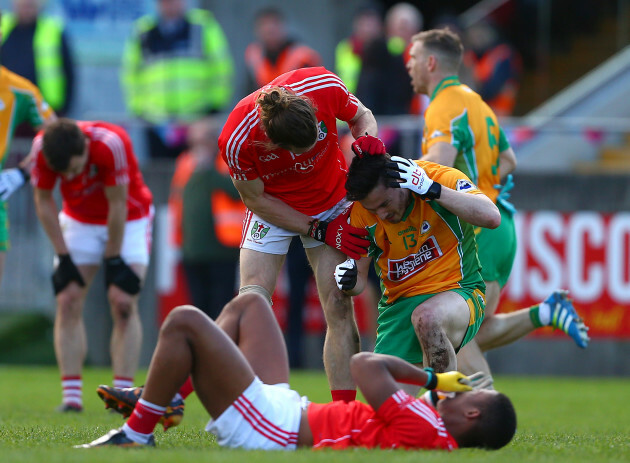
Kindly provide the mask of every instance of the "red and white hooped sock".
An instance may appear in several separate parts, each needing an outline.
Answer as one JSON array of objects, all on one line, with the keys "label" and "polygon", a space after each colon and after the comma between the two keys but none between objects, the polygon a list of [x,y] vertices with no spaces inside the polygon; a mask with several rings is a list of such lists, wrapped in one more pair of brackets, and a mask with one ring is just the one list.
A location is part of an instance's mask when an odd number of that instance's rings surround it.
[{"label": "red and white hooped sock", "polygon": [[[155,405],[141,398],[140,397],[131,415],[123,427],[129,438],[138,442],[140,441],[132,438],[137,434],[136,438],[145,438],[145,441],[140,443],[145,443],[153,432],[156,425],[166,410],[166,407]],[[128,430],[134,434],[127,433]]]},{"label": "red and white hooped sock", "polygon": [[113,386],[117,388],[129,388],[133,386],[133,377],[115,376],[114,377],[113,382]]},{"label": "red and white hooped sock", "polygon": [[65,404],[74,405],[82,408],[82,379],[81,375],[70,375],[61,377],[62,393],[62,402]]}]

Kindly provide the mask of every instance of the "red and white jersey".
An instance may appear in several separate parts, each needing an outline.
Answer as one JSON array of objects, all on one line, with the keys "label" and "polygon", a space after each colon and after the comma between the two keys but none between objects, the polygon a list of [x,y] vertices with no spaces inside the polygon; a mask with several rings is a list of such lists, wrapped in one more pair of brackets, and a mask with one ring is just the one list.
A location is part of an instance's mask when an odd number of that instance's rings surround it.
[{"label": "red and white jersey", "polygon": [[144,182],[128,135],[124,129],[116,125],[98,121],[77,121],[77,124],[85,135],[88,146],[88,159],[83,171],[78,175],[69,180],[49,167],[42,153],[43,130],[36,136],[30,153],[35,153],[35,164],[32,171],[31,182],[34,187],[46,190],[52,190],[60,178],[60,189],[63,201],[62,210],[69,216],[81,222],[93,224],[107,224],[108,201],[105,195],[105,187],[121,185],[128,185],[127,207],[128,211],[127,220],[135,220],[149,215],[152,199],[152,194]]},{"label": "red and white jersey", "polygon": [[348,403],[337,401],[326,404],[310,404],[308,410],[308,418],[313,437],[313,448],[332,448],[341,449],[351,447],[377,448],[434,449],[452,450],[458,448],[457,442],[447,431],[443,422],[436,410],[421,398],[415,398],[400,390],[386,400],[376,413],[369,405],[356,401]]},{"label": "red and white jersey", "polygon": [[[338,142],[336,119],[348,122],[356,115],[359,103],[355,96],[350,93],[339,77],[322,67],[303,68],[280,75],[266,86],[242,99],[233,110],[227,120],[218,141],[221,154],[229,167],[230,174],[235,180],[247,181],[259,178],[264,182],[265,192],[281,200],[295,209],[307,215],[315,215],[325,211],[337,204],[345,195],[345,182],[347,166]],[[318,124],[317,142],[311,150],[301,154],[297,154],[281,149],[267,150],[264,145],[270,142],[260,121],[259,108],[256,102],[261,92],[272,86],[283,86],[298,95],[302,95],[310,99],[316,109]]]}]

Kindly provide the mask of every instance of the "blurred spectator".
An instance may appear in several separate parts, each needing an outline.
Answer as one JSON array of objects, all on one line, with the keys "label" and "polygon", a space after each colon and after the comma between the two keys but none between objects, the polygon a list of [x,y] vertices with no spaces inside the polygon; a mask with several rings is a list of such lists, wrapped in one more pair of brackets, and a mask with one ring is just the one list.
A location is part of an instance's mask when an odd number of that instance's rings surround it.
[{"label": "blurred spectator", "polygon": [[245,61],[247,72],[246,94],[248,94],[265,85],[278,76],[286,72],[304,67],[321,66],[321,58],[316,51],[290,37],[288,33],[285,18],[281,11],[273,7],[268,7],[257,12],[255,19],[255,29],[256,41],[247,46],[245,53]]},{"label": "blurred spectator", "polygon": [[380,8],[370,4],[359,8],[353,16],[351,36],[343,40],[336,46],[335,53],[335,70],[337,74],[343,81],[351,93],[355,93],[357,90],[358,81],[362,66],[362,61],[365,50],[365,46],[374,40],[383,36],[384,32]]},{"label": "blurred spectator", "polygon": [[146,132],[149,154],[152,158],[175,158],[186,147],[186,125],[204,116],[224,109],[231,99],[233,90],[233,63],[228,44],[222,29],[210,11],[198,9],[186,10],[185,0],[158,0],[158,16],[144,16],[136,22],[133,34],[126,44],[123,59],[122,79],[128,108],[133,114],[148,124]]},{"label": "blurred spectator", "polygon": [[41,14],[41,0],[13,0],[13,13],[3,13],[1,24],[3,38],[2,63],[6,68],[27,79],[39,88],[44,99],[59,116],[66,114],[72,102],[75,73],[68,37],[60,20]]},{"label": "blurred spectator", "polygon": [[[386,34],[388,38],[388,48],[393,55],[402,55],[406,86],[402,86],[403,79],[398,66],[396,67],[397,77],[396,81],[401,83],[401,87],[397,91],[402,101],[409,101],[407,112],[411,114],[422,115],[430,100],[424,95],[419,95],[414,93],[411,87],[406,67],[409,56],[409,50],[411,46],[411,37],[422,30],[424,26],[424,18],[421,12],[416,7],[409,3],[403,2],[394,5],[387,12],[385,20]],[[383,140],[388,147],[387,141]]]},{"label": "blurred spectator", "polygon": [[218,132],[212,121],[204,119],[190,125],[188,132],[189,149],[177,158],[175,171],[171,184],[169,208],[173,216],[175,225],[173,241],[181,250],[182,261],[188,287],[193,304],[215,319],[225,304],[235,295],[240,236],[245,209],[228,173],[227,167],[221,158],[217,157],[218,149],[217,140]]},{"label": "blurred spectator", "polygon": [[490,20],[482,20],[473,24],[465,31],[466,41],[468,48],[464,58],[465,65],[472,67],[474,80],[473,87],[487,103],[498,117],[511,115],[515,106],[522,66],[519,54],[511,45],[501,39],[499,32]]}]

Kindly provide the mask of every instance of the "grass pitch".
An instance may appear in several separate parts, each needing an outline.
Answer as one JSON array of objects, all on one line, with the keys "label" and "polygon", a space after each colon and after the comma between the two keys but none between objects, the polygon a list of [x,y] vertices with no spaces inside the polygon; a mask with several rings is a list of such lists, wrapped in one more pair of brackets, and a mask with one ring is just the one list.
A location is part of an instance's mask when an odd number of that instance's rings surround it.
[{"label": "grass pitch", "polygon": [[[121,416],[105,411],[95,392],[97,384],[111,384],[111,372],[105,369],[87,369],[84,375],[84,399],[85,411],[81,414],[59,414],[54,412],[61,396],[57,369],[50,367],[0,366],[0,462],[116,462],[121,461],[158,463],[191,462],[274,462],[308,463],[341,461],[351,463],[414,462],[463,462],[469,463],[516,462],[630,462],[630,379],[597,378],[497,377],[495,386],[513,399],[518,415],[518,430],[513,442],[500,451],[459,450],[449,454],[444,452],[380,451],[357,449],[342,451],[315,451],[304,449],[294,452],[250,452],[222,449],[217,446],[212,436],[202,430],[209,418],[193,394],[187,401],[185,418],[180,426],[165,433],[160,429],[156,432],[157,449],[127,449],[105,448],[90,450],[74,450],[71,445],[87,442],[122,424]],[[327,383],[323,372],[295,372],[292,376],[292,386],[312,400],[324,402],[329,399]],[[145,371],[138,375],[139,383],[144,379]]]}]

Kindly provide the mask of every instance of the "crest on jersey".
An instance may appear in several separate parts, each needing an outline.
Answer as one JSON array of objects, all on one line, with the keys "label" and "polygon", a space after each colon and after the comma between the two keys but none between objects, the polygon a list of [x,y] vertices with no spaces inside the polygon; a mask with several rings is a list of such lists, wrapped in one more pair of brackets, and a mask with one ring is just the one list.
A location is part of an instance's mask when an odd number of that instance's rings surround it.
[{"label": "crest on jersey", "polygon": [[325,121],[320,121],[318,125],[317,141],[320,141],[325,139],[328,133],[328,130],[324,122]]},{"label": "crest on jersey", "polygon": [[439,130],[434,130],[432,134],[430,135],[429,139],[431,139],[444,136],[445,134]]},{"label": "crest on jersey", "polygon": [[251,230],[250,234],[253,240],[258,240],[264,238],[267,233],[269,232],[270,228],[270,227],[263,223],[256,221],[255,222]]},{"label": "crest on jersey", "polygon": [[421,227],[421,234],[423,234],[427,233],[430,229],[431,227],[428,221],[425,220],[422,224]]},{"label": "crest on jersey", "polygon": [[456,186],[456,190],[459,191],[467,191],[471,190],[476,189],[475,185],[471,182],[469,180],[463,179],[459,179],[457,182]]}]

